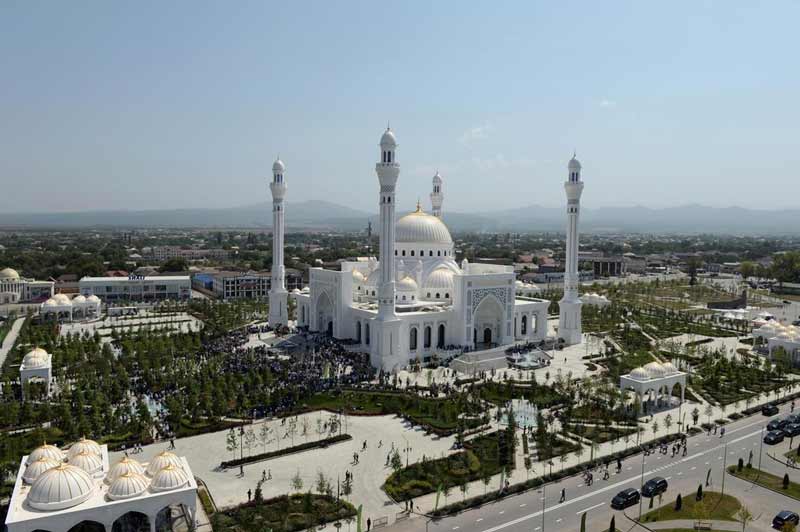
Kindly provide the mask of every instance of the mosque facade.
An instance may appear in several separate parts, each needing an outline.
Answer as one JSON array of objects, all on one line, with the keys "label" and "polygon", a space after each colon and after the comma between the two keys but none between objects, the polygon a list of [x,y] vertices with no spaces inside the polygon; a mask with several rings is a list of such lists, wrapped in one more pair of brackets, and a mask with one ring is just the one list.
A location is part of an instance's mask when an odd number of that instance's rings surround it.
[{"label": "mosque facade", "polygon": [[[380,246],[379,256],[363,260],[343,262],[340,270],[310,268],[308,287],[288,294],[295,304],[296,323],[312,331],[327,333],[337,339],[350,340],[369,353],[372,365],[387,371],[397,371],[417,360],[444,359],[455,352],[501,348],[519,341],[541,341],[547,336],[547,313],[550,301],[534,297],[516,277],[512,266],[456,261],[453,237],[442,219],[444,183],[438,172],[432,179],[431,213],[425,212],[419,203],[415,211],[395,219],[395,193],[400,171],[395,133],[388,128],[380,139],[379,161],[375,165],[379,182]],[[571,334],[566,340],[579,343],[580,332],[574,333],[575,310],[569,313]],[[577,249],[577,215],[570,222],[572,241]],[[285,168],[282,162],[277,165],[282,183]],[[577,252],[569,256],[577,260]]]}]

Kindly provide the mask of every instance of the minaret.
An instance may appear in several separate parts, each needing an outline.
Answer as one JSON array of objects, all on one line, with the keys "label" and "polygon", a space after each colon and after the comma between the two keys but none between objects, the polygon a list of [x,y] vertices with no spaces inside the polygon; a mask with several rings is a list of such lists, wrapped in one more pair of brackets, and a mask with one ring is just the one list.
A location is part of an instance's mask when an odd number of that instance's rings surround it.
[{"label": "minaret", "polygon": [[580,206],[580,199],[584,185],[581,179],[581,165],[573,153],[573,157],[568,163],[568,179],[564,185],[567,197],[567,221],[564,287],[564,295],[560,302],[559,325],[558,336],[568,345],[580,343],[582,338],[581,319],[581,302],[579,298],[578,247],[579,236],[578,231],[578,226]]},{"label": "minaret", "polygon": [[394,257],[395,239],[395,188],[400,169],[396,159],[397,142],[394,134],[388,126],[380,141],[381,160],[375,166],[380,185],[379,202],[379,266],[380,270],[379,287],[379,308],[376,320],[376,340],[373,352],[378,358],[373,360],[373,365],[382,367],[386,370],[394,369],[397,362],[390,359],[399,355],[399,338],[400,322],[395,313],[395,261]]},{"label": "minaret", "polygon": [[287,293],[285,286],[284,245],[284,199],[287,189],[284,179],[285,164],[278,158],[273,165],[273,179],[270,185],[273,201],[273,234],[271,284],[269,295],[269,324],[273,327],[288,324]]},{"label": "minaret", "polygon": [[443,181],[438,171],[437,171],[432,180],[433,189],[430,197],[432,208],[432,214],[437,217],[441,218],[441,212],[443,200],[443,191],[442,187]]}]

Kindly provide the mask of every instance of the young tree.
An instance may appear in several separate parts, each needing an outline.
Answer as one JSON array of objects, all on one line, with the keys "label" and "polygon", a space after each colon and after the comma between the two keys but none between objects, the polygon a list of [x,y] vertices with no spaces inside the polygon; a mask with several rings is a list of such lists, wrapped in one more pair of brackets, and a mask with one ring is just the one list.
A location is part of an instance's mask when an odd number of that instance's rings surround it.
[{"label": "young tree", "polygon": [[235,459],[235,455],[239,445],[237,436],[233,428],[231,428],[226,437],[226,450],[233,454],[233,459]]},{"label": "young tree", "polygon": [[735,516],[742,525],[742,532],[744,532],[747,525],[754,520],[754,517],[747,507],[745,505],[741,505]]},{"label": "young tree", "polygon": [[667,430],[668,434],[670,433],[670,429],[673,423],[673,419],[671,414],[667,414],[667,416],[665,416],[664,423]]},{"label": "young tree", "polygon": [[482,481],[484,485],[484,494],[486,494],[489,486],[491,482],[491,475],[488,471],[488,470],[483,473],[482,477]]},{"label": "young tree", "polygon": [[467,478],[462,478],[459,485],[459,488],[462,494],[462,500],[465,500],[467,492],[469,491],[469,485],[466,479]]},{"label": "young tree", "polygon": [[704,412],[707,417],[707,421],[710,425],[711,418],[713,414],[713,408],[711,404],[710,403],[706,405]]},{"label": "young tree", "polygon": [[295,475],[291,478],[290,483],[290,487],[297,493],[301,492],[304,484],[298,468]]}]

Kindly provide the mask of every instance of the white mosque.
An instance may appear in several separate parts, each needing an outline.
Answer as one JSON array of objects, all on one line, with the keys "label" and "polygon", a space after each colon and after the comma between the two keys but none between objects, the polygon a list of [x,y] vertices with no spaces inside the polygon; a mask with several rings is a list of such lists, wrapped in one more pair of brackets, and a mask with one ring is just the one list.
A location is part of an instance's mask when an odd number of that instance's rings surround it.
[{"label": "white mosque", "polygon": [[[496,349],[521,341],[540,341],[547,336],[547,312],[550,301],[534,297],[516,277],[512,266],[456,262],[451,234],[441,218],[444,195],[442,178],[438,173],[433,177],[431,194],[432,214],[426,213],[419,204],[415,211],[395,219],[395,190],[400,168],[396,155],[398,146],[394,132],[387,128],[380,140],[380,160],[375,164],[379,181],[380,235],[380,256],[363,261],[343,262],[340,271],[312,268],[309,275],[309,285],[301,291],[295,290],[289,295],[296,304],[297,326],[307,326],[311,331],[326,332],[338,339],[351,339],[368,352],[373,366],[388,371],[398,371],[414,360],[427,360],[434,356],[441,358],[454,351]],[[583,185],[577,160],[573,156],[566,185],[569,198],[568,260],[576,262],[567,272],[577,272],[577,200]],[[274,164],[272,183],[275,226],[273,233],[274,257],[280,257],[280,264],[273,264],[273,271],[282,272],[283,214],[282,202],[286,192],[284,163],[280,159]],[[568,334],[561,338],[567,343],[580,343],[580,301],[577,297],[577,275],[565,275],[570,284],[561,319]],[[285,305],[281,279],[273,279],[278,291],[273,298],[276,305]],[[287,314],[285,309],[270,309],[280,324]]]}]

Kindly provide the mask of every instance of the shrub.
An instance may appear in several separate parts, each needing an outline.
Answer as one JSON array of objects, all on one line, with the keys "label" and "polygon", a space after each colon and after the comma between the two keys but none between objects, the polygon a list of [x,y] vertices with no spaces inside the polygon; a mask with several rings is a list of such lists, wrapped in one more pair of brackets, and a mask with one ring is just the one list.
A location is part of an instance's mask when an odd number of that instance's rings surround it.
[{"label": "shrub", "polygon": [[676,500],[675,507],[675,511],[680,511],[682,508],[682,498],[681,494],[678,494]]},{"label": "shrub", "polygon": [[790,483],[790,479],[789,478],[788,473],[786,473],[783,478],[783,480],[782,485],[783,489],[788,489]]},{"label": "shrub", "polygon": [[744,466],[743,459],[740,457],[738,460],[737,467],[737,471],[742,471],[742,470]]},{"label": "shrub", "polygon": [[701,501],[703,498],[703,494],[702,485],[701,483],[698,487],[696,495],[696,501]]}]

